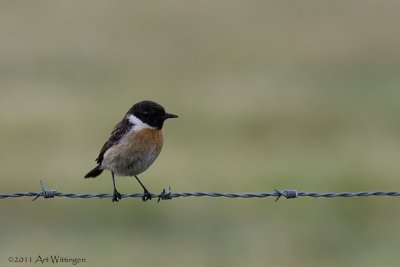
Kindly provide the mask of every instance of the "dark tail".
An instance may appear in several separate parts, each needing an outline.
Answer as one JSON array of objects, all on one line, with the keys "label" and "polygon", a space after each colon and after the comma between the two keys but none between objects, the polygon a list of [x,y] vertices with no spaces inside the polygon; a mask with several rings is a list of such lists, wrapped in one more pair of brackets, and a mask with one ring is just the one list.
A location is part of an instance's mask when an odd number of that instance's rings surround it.
[{"label": "dark tail", "polygon": [[100,165],[97,165],[96,167],[84,176],[84,178],[94,178],[101,174],[103,171],[104,170],[100,169]]}]

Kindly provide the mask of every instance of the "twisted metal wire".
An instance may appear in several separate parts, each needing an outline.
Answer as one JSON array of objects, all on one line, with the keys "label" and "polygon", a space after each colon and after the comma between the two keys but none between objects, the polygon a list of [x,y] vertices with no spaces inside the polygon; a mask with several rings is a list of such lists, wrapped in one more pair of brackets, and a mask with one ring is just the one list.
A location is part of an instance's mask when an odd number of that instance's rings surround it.
[{"label": "twisted metal wire", "polygon": [[[248,193],[199,192],[173,192],[169,189],[164,189],[160,194],[151,194],[153,199],[157,197],[158,201],[182,197],[214,197],[237,198],[261,198],[274,197],[276,201],[283,197],[287,199],[302,197],[323,198],[346,197],[359,197],[382,196],[400,196],[400,192],[393,192],[377,191],[371,192],[367,191],[357,192],[328,192],[324,193],[314,192],[305,192],[287,189],[288,190],[275,190],[272,192]],[[34,197],[33,201],[40,197],[47,198],[61,197],[74,198],[81,198],[85,199],[94,198],[110,198],[114,195],[110,193],[83,193],[79,194],[75,193],[68,193],[58,192],[55,190],[46,189],[41,180],[40,183],[42,192],[26,192],[4,193],[0,193],[0,199],[8,198],[29,197]],[[121,194],[121,198],[143,198],[143,193],[133,193],[131,194]]]}]

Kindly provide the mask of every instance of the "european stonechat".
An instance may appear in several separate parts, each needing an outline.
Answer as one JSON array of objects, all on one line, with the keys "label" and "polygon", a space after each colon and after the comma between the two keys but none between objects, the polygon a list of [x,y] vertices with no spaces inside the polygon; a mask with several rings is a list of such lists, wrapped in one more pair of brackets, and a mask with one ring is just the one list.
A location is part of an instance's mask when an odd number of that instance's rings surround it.
[{"label": "european stonechat", "polygon": [[116,188],[114,175],[123,176],[134,176],[144,190],[143,201],[151,199],[151,194],[142,183],[137,176],[149,168],[151,164],[155,161],[161,151],[163,144],[163,134],[162,130],[164,121],[170,118],[177,118],[178,116],[173,114],[167,113],[163,107],[157,103],[147,100],[136,103],[131,107],[123,118],[114,128],[110,136],[103,146],[96,160],[98,165],[95,168],[85,175],[85,178],[93,178],[98,176],[106,169],[111,171],[114,190],[112,200],[117,202],[121,199],[121,195]]}]

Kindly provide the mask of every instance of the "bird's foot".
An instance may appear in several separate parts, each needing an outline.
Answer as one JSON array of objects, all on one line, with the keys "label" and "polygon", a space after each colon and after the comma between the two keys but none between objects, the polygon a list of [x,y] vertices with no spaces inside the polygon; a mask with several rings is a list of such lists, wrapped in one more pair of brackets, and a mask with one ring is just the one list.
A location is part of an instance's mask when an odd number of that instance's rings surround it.
[{"label": "bird's foot", "polygon": [[144,191],[142,198],[142,201],[147,202],[145,201],[150,200],[152,199],[152,195],[149,191],[145,190]]},{"label": "bird's foot", "polygon": [[112,202],[117,202],[122,198],[120,193],[116,190],[114,190],[112,198]]}]

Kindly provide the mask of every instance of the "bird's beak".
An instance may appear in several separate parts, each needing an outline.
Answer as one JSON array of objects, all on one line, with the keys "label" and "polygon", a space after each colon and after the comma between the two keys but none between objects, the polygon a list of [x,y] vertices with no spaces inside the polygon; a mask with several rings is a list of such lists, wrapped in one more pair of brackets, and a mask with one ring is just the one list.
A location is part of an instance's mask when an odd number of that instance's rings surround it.
[{"label": "bird's beak", "polygon": [[164,116],[164,120],[172,118],[178,118],[178,116],[174,114],[166,113]]}]

